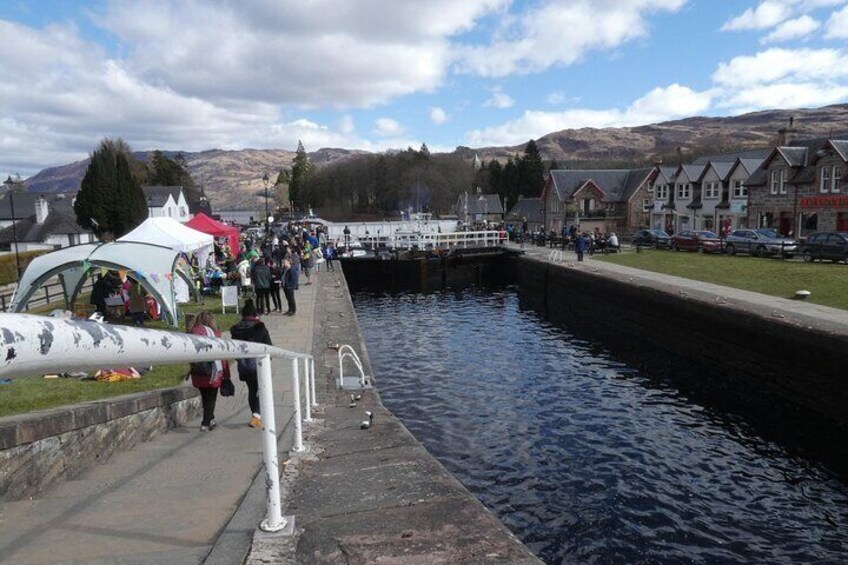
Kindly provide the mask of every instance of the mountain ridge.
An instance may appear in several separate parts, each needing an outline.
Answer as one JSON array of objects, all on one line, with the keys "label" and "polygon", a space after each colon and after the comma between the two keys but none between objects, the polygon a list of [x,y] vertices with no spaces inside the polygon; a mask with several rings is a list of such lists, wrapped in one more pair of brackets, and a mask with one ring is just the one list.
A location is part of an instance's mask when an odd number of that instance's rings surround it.
[{"label": "mountain ridge", "polygon": [[[617,128],[571,128],[549,133],[537,139],[536,144],[544,160],[554,160],[561,166],[640,166],[657,162],[685,162],[699,155],[738,151],[773,146],[777,143],[780,130],[788,127],[791,117],[795,124],[790,132],[797,138],[828,137],[837,132],[848,132],[848,103],[817,108],[786,110],[764,110],[735,116],[715,117],[697,116],[659,123]],[[209,149],[198,152],[182,152],[188,169],[198,186],[202,187],[213,204],[214,209],[256,207],[262,199],[257,195],[264,190],[263,175],[267,173],[274,182],[278,169],[290,167],[296,152],[282,149],[248,149],[239,150]],[[52,192],[77,190],[87,167],[88,158],[70,164],[46,168],[24,182],[31,192]],[[526,142],[520,145],[500,147],[458,147],[455,152],[471,160],[476,155],[485,162],[494,159],[503,161],[523,153]],[[339,148],[322,148],[308,153],[311,163],[321,166],[369,152]],[[153,151],[142,151],[135,154],[145,160]],[[178,151],[166,151],[170,156]]]}]

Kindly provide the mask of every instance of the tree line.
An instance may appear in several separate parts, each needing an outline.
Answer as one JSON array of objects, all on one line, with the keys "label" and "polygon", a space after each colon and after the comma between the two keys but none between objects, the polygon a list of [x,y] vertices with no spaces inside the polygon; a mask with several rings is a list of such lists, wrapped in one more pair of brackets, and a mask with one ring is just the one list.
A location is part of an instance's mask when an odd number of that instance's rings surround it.
[{"label": "tree line", "polygon": [[[459,150],[449,154],[431,154],[425,143],[417,150],[411,148],[377,154],[354,155],[342,161],[315,168],[310,162],[305,147],[300,142],[291,169],[282,169],[277,178],[277,187],[287,186],[289,200],[298,210],[319,209],[325,217],[349,217],[353,215],[395,215],[400,212],[416,211],[446,214],[462,194],[480,189],[486,193],[496,193],[510,208],[521,196],[538,198],[542,189],[545,171],[549,168],[542,160],[535,142],[531,140],[526,146],[523,154],[509,158],[504,165],[496,160],[487,163],[476,163],[468,157],[468,151]],[[285,207],[289,202],[279,202]]]}]

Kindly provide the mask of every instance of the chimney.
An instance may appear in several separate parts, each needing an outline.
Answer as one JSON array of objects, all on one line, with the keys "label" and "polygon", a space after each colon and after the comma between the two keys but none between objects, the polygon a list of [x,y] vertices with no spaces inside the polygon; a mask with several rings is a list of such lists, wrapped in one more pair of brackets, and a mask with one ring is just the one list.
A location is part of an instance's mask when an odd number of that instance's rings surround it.
[{"label": "chimney", "polygon": [[790,115],[789,119],[788,126],[778,130],[778,137],[777,144],[779,147],[786,146],[791,143],[794,139],[795,135],[795,117]]},{"label": "chimney", "polygon": [[40,225],[44,223],[49,213],[49,206],[45,198],[41,196],[39,196],[35,203],[36,222]]}]

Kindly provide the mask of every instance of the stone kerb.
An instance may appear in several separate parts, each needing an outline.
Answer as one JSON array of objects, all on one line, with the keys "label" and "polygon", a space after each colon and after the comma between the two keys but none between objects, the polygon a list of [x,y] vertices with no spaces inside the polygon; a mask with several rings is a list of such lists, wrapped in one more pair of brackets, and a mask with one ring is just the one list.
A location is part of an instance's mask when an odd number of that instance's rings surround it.
[{"label": "stone kerb", "polygon": [[71,479],[93,463],[105,461],[114,453],[129,449],[166,431],[197,418],[200,406],[197,389],[185,385],[179,387],[149,391],[10,417],[0,418],[0,501],[15,501],[33,496],[57,479]]}]

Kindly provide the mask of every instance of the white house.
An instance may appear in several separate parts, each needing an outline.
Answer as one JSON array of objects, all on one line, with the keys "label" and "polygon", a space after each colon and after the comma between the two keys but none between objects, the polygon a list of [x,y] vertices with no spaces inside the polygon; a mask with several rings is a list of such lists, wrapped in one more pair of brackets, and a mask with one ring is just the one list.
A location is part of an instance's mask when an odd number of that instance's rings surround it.
[{"label": "white house", "polygon": [[148,211],[148,217],[168,217],[183,223],[189,220],[192,216],[189,210],[189,206],[185,197],[182,186],[169,186],[150,185],[141,187],[146,199]]},{"label": "white house", "polygon": [[96,241],[94,234],[78,225],[73,208],[73,194],[63,193],[8,193],[0,202],[0,220],[3,228],[0,232],[0,249],[6,249],[10,252],[19,251],[51,250]]}]

